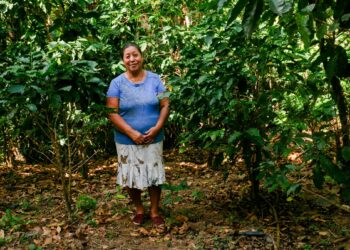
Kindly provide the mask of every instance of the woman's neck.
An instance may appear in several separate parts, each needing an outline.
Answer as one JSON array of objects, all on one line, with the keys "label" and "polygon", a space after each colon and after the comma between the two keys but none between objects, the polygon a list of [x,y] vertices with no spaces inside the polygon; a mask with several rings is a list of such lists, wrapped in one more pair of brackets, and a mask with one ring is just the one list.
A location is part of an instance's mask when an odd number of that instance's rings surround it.
[{"label": "woman's neck", "polygon": [[141,70],[137,72],[132,72],[128,71],[127,70],[126,75],[129,81],[136,83],[141,82],[144,80],[146,74],[145,70],[141,69],[143,70]]}]

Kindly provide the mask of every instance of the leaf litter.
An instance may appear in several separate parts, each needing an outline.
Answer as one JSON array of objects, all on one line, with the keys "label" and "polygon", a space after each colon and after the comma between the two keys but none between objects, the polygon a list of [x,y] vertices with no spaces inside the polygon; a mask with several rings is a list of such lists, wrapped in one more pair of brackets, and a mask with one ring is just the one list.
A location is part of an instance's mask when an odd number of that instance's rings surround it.
[{"label": "leaf litter", "polygon": [[[61,185],[55,177],[55,170],[49,167],[34,165],[18,166],[15,170],[0,166],[0,218],[5,222],[7,209],[11,211],[13,223],[22,223],[20,227],[4,223],[0,224],[0,249],[141,249],[315,249],[350,249],[350,219],[347,211],[335,205],[334,190],[314,190],[310,182],[303,185],[312,192],[302,192],[291,201],[277,193],[262,193],[271,206],[262,200],[258,205],[249,198],[249,185],[243,165],[230,166],[230,172],[225,181],[222,173],[209,169],[206,163],[207,155],[203,150],[191,149],[181,154],[176,149],[165,153],[167,181],[172,187],[181,187],[171,190],[163,189],[161,211],[167,221],[165,231],[154,228],[149,220],[140,228],[132,224],[133,207],[125,191],[116,186],[116,157],[92,163],[88,180],[84,180],[78,175],[74,175],[73,199],[76,200],[79,195],[86,194],[97,200],[97,206],[93,213],[87,214],[77,211],[74,222],[70,222],[66,219],[64,203],[61,197]],[[143,192],[143,199],[147,211],[150,206],[147,192]],[[183,188],[184,182],[188,188]],[[326,201],[332,198],[331,203]]]}]

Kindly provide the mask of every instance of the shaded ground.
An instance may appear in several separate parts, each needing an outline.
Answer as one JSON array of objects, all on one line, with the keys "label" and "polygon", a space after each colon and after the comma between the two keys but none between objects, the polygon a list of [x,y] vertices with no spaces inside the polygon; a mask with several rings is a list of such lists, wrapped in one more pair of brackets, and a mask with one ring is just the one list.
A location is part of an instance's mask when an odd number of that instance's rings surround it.
[{"label": "shaded ground", "polygon": [[[166,153],[167,179],[173,190],[165,189],[162,195],[162,212],[166,218],[166,232],[159,232],[154,229],[149,221],[142,227],[134,226],[130,221],[133,211],[125,192],[117,188],[115,184],[116,166],[114,157],[103,162],[92,163],[89,180],[82,180],[80,175],[75,175],[73,184],[74,198],[84,195],[93,197],[97,202],[97,208],[89,213],[77,212],[77,219],[72,223],[67,223],[65,215],[65,206],[61,197],[60,186],[53,169],[47,167],[22,165],[14,173],[0,166],[0,249],[140,249],[277,249],[277,244],[282,249],[350,249],[350,226],[349,207],[340,204],[332,187],[320,193],[307,183],[300,196],[288,203],[285,198],[270,194],[258,204],[249,200],[249,187],[243,166],[234,166],[225,182],[222,173],[208,169],[205,163],[206,155],[199,150],[191,150],[181,155],[174,151]],[[145,207],[149,209],[148,194],[144,192]]]}]

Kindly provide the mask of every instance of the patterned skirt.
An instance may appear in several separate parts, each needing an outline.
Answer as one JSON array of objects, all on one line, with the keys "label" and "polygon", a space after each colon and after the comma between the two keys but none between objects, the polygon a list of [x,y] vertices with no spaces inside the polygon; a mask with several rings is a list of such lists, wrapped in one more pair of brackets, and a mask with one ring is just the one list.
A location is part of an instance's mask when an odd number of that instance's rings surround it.
[{"label": "patterned skirt", "polygon": [[165,175],[163,155],[163,141],[153,144],[143,145],[128,145],[120,144],[116,143],[118,158],[118,167],[117,184],[118,184],[124,187],[136,188],[142,190],[153,185],[157,186],[165,182]]}]

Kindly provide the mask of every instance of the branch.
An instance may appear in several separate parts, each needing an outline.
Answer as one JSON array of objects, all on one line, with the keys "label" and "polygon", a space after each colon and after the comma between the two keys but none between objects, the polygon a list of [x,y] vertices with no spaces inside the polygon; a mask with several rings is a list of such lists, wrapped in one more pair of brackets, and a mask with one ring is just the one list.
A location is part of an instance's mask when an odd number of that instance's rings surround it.
[{"label": "branch", "polygon": [[349,206],[337,204],[336,202],[330,200],[325,197],[310,190],[303,188],[303,190],[318,197],[319,198],[320,198],[332,205],[333,205],[342,210],[350,213],[350,208]]}]

